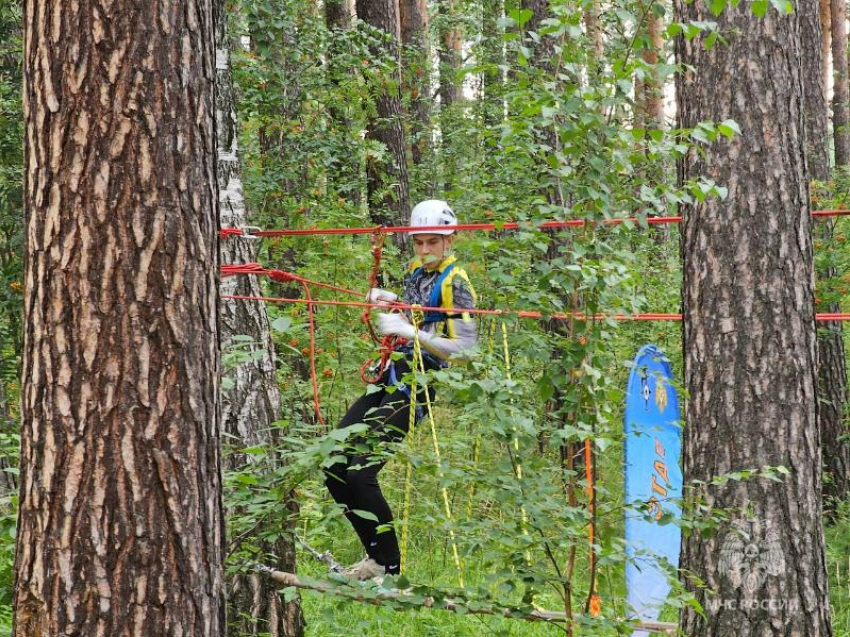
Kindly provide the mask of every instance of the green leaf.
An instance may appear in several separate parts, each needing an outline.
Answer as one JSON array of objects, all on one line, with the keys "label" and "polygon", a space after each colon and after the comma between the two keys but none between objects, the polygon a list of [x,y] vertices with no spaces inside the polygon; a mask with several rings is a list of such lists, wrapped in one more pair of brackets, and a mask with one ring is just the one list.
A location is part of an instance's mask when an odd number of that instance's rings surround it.
[{"label": "green leaf", "polygon": [[727,5],[727,0],[710,0],[710,9],[715,16],[719,16],[725,9]]},{"label": "green leaf", "polygon": [[718,125],[718,131],[725,136],[730,139],[736,135],[740,135],[741,131],[738,125],[735,121],[731,119],[727,119]]},{"label": "green leaf", "polygon": [[760,18],[764,17],[766,13],[769,6],[769,0],[753,0],[751,6],[751,10],[754,15]]},{"label": "green leaf", "polygon": [[274,320],[271,324],[272,329],[278,332],[287,332],[291,326],[292,322],[292,318],[285,316],[280,316]]},{"label": "green leaf", "polygon": [[378,522],[378,519],[376,515],[370,512],[364,510],[356,509],[351,509],[351,513],[352,513],[364,519],[375,522]]},{"label": "green leaf", "polygon": [[791,0],[770,0],[771,5],[781,14],[790,15],[793,11],[793,5]]},{"label": "green leaf", "polygon": [[515,10],[510,12],[510,16],[517,26],[521,27],[525,25],[533,16],[533,11],[526,9],[519,10]]}]

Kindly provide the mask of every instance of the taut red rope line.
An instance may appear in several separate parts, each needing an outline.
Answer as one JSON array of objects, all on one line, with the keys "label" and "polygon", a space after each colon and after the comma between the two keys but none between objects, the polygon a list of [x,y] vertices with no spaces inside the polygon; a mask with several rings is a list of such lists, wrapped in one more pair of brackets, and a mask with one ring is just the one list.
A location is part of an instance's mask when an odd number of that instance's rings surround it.
[{"label": "taut red rope line", "polygon": [[[220,236],[224,238],[234,236],[261,237],[341,235],[349,235],[408,232],[415,229],[409,226],[373,226],[371,227],[341,228],[319,228],[272,230],[258,230],[238,228],[228,228],[220,230]],[[600,221],[578,219],[563,221],[547,221],[540,224],[514,222],[461,224],[453,227],[457,230],[476,231],[489,231],[511,229],[554,229],[574,227],[582,227],[586,225],[619,225],[627,222],[640,223],[638,218],[616,218]],[[667,216],[663,217],[647,217],[644,221],[649,225],[655,225],[679,223],[684,219],[680,216]],[[816,210],[811,213],[813,217],[850,216],[850,210],[837,210]],[[415,228],[420,231],[445,230],[445,226],[426,226]]]},{"label": "taut red rope line", "polygon": [[[675,313],[665,313],[609,314],[599,313],[592,315],[580,313],[563,313],[547,314],[537,311],[525,311],[521,310],[452,308],[419,306],[400,303],[384,304],[350,301],[310,300],[279,297],[249,296],[243,295],[222,295],[222,298],[232,300],[259,301],[277,303],[306,304],[362,308],[366,307],[388,309],[414,309],[427,312],[431,311],[456,314],[463,313],[502,316],[510,315],[532,319],[550,318],[558,320],[572,319],[581,321],[610,319],[620,321],[682,321],[682,315]],[[816,313],[816,320],[825,322],[834,321],[850,321],[850,313]]]}]

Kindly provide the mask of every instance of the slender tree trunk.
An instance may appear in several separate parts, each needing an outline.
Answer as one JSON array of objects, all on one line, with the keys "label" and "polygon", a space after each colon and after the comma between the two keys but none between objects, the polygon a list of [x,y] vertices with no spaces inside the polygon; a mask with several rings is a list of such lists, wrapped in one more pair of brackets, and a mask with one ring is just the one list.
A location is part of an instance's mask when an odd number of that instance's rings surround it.
[{"label": "slender tree trunk", "polygon": [[[822,439],[824,474],[823,492],[826,497],[825,504],[830,509],[831,498],[843,500],[850,498],[850,443],[844,413],[847,400],[846,360],[841,321],[818,325],[817,337],[818,359],[818,420]],[[824,183],[830,179],[828,144],[828,103],[824,72],[830,55],[822,59],[824,49],[820,47],[803,47],[803,72],[805,95],[805,113],[809,178]],[[826,41],[821,30],[824,24],[823,7],[815,7],[813,3],[802,3],[799,9],[804,42]],[[827,245],[831,242],[834,228],[834,219],[822,219],[815,224],[815,234]],[[835,277],[835,268],[830,265],[817,271],[817,279],[825,281]],[[839,303],[818,303],[817,310],[823,312],[840,312]]]},{"label": "slender tree trunk", "polygon": [[[355,206],[359,206],[362,200],[364,181],[364,172],[362,162],[356,160],[360,143],[359,130],[353,130],[349,111],[350,105],[343,102],[329,104],[328,109],[334,132],[341,139],[349,153],[342,152],[340,157],[333,157],[333,162],[327,169],[328,184],[339,195],[352,202]],[[338,32],[349,30],[354,27],[354,0],[325,0],[325,17],[326,25],[332,32],[331,39],[326,55],[327,59],[326,74],[330,82],[338,86],[340,78],[346,77],[350,71],[339,59],[343,46],[347,46],[346,41],[338,37]]]},{"label": "slender tree trunk", "polygon": [[821,32],[821,54],[822,66],[821,68],[822,80],[825,93],[828,97],[831,77],[831,15],[830,0],[819,0],[819,20]]},{"label": "slender tree trunk", "polygon": [[[17,481],[15,475],[7,470],[17,466],[15,462],[15,458],[12,454],[6,455],[0,451],[0,500],[17,491],[18,487]],[[3,383],[0,379],[0,432],[12,432],[17,431],[18,424],[12,419],[9,406],[9,398]],[[0,512],[8,512],[7,506],[0,507]]]},{"label": "slender tree trunk", "polygon": [[[262,356],[245,361],[229,374],[230,388],[222,390],[222,428],[228,438],[243,447],[267,447],[273,459],[272,423],[280,419],[280,393],[277,383],[269,321],[264,303],[222,300],[220,307],[221,342],[226,347],[236,335],[252,336],[253,346]],[[242,188],[238,148],[238,133],[230,58],[230,41],[227,35],[226,16],[222,0],[216,0],[216,21],[215,25],[217,72],[216,110],[218,149],[218,176],[222,227],[240,227],[248,223]],[[228,584],[230,631],[242,635],[268,634],[274,637],[300,637],[305,632],[299,597],[285,605],[276,586],[268,578],[254,574],[235,576]],[[281,538],[271,543],[254,539],[261,561],[267,555],[275,555],[276,568],[289,572],[296,572],[296,554],[293,538]],[[257,244],[249,240],[230,238],[221,243],[221,262],[231,264],[253,262],[257,260]],[[232,277],[223,281],[222,290],[226,295],[263,296],[257,277]],[[256,456],[232,453],[224,459],[226,470],[235,471],[252,466],[255,473],[274,468],[255,463]],[[285,507],[296,514],[297,506],[291,493]],[[260,527],[257,536],[264,530]]]},{"label": "slender tree trunk", "polygon": [[[522,0],[521,8],[531,11],[531,16],[524,27],[526,45],[533,50],[530,66],[535,80],[541,87],[541,91],[545,90],[543,87],[556,81],[552,58],[555,51],[555,39],[549,34],[541,34],[540,30],[544,27],[543,21],[550,17],[550,0]],[[551,205],[566,206],[565,194],[560,186],[559,175],[553,175],[549,168],[548,157],[560,151],[560,142],[555,121],[548,125],[544,126],[537,131],[538,152],[541,156],[540,164],[545,172],[541,177],[541,191]],[[537,37],[528,36],[529,32],[536,33]]]},{"label": "slender tree trunk", "polygon": [[652,67],[652,70],[645,70],[635,77],[635,112],[634,127],[640,129],[661,129],[664,125],[663,87],[658,73],[655,69],[659,62],[663,44],[662,34],[663,24],[663,17],[657,14],[653,0],[641,0],[638,5],[638,11],[642,21],[639,26],[640,55],[644,62]]},{"label": "slender tree trunk", "polygon": [[504,0],[482,0],[482,56],[485,70],[482,74],[482,100],[484,124],[490,127],[496,126],[504,119],[503,84],[503,74],[501,68],[504,64],[503,40],[499,25],[504,11]]},{"label": "slender tree trunk", "polygon": [[[539,34],[544,27],[543,22],[550,14],[550,0],[521,0],[521,8],[531,11],[532,15],[524,27],[524,32],[533,32]],[[551,71],[551,65],[548,59],[554,54],[554,39],[548,35],[540,35],[540,41],[536,42],[532,39],[526,38],[527,43],[533,50],[532,66]]]},{"label": "slender tree trunk", "polygon": [[594,53],[594,57],[597,63],[601,63],[604,55],[604,45],[603,36],[599,21],[600,19],[600,12],[598,0],[591,0],[588,4],[584,14],[584,20],[586,36],[593,45]]},{"label": "slender tree trunk", "polygon": [[[403,128],[401,98],[399,89],[401,76],[399,51],[400,31],[398,0],[356,0],[357,16],[369,25],[390,35],[390,40],[378,46],[372,53],[377,57],[390,58],[397,67],[387,84],[380,89],[376,99],[376,117],[370,118],[366,136],[383,144],[387,148],[388,158],[387,162],[379,162],[374,158],[367,159],[367,189],[371,216],[375,223],[401,225],[406,222],[410,211],[406,142]],[[400,246],[406,245],[406,236],[402,233],[396,233],[393,240]]]},{"label": "slender tree trunk", "polygon": [[847,127],[850,123],[850,84],[848,84],[848,41],[846,21],[846,0],[831,0],[830,8],[831,12],[831,34],[833,81],[833,120],[835,155],[835,162],[837,167],[844,167],[850,164],[850,131]]},{"label": "slender tree trunk", "polygon": [[[729,7],[716,19],[704,4],[675,0],[676,21],[716,20],[722,33],[729,34],[729,45],[706,50],[702,37],[677,40],[678,62],[690,69],[676,80],[680,127],[689,129],[701,121],[736,120],[743,134],[690,151],[680,163],[680,180],[707,177],[728,188],[727,199],[708,198],[704,203],[683,206],[683,287],[686,411],[683,449],[685,481],[704,480],[689,500],[699,497],[710,510],[728,510],[730,518],[715,534],[690,533],[683,540],[680,568],[705,583],[705,590],[687,576],[685,583],[706,611],[704,616],[687,607],[682,613],[681,630],[689,636],[832,636],[821,515],[820,439],[816,416],[816,360],[811,226],[804,147],[800,14],[783,15],[773,10],[757,19],[745,3]],[[708,486],[714,476],[765,466],[785,466],[791,471],[780,483],[758,478]],[[746,64],[747,74],[735,71]]]},{"label": "slender tree trunk", "polygon": [[463,99],[457,77],[461,64],[462,39],[459,31],[454,24],[456,17],[456,0],[437,0],[441,19],[439,56],[440,68],[440,96],[442,109],[448,108],[453,104]]},{"label": "slender tree trunk", "polygon": [[664,27],[663,18],[651,7],[648,11],[646,22],[646,37],[647,43],[642,52],[642,57],[645,62],[653,67],[646,79],[643,86],[644,93],[643,98],[643,103],[645,122],[645,127],[653,129],[663,129],[665,121],[663,94],[663,86],[657,68],[663,47],[662,31]]},{"label": "slender tree trunk", "polygon": [[412,158],[414,165],[421,164],[430,146],[431,60],[428,31],[428,13],[426,0],[400,0],[401,41],[403,46],[403,63],[405,83],[404,89],[409,98],[413,117],[411,118]]},{"label": "slender tree trunk", "polygon": [[213,13],[210,0],[162,0],[153,19],[147,2],[95,3],[85,0],[26,3],[25,15],[26,220],[25,333],[23,372],[21,484],[16,558],[15,635],[223,635],[224,629],[218,380],[218,216],[215,162]]},{"label": "slender tree trunk", "polygon": [[354,13],[353,0],[325,0],[325,17],[327,26],[331,29],[347,30],[353,25]]}]

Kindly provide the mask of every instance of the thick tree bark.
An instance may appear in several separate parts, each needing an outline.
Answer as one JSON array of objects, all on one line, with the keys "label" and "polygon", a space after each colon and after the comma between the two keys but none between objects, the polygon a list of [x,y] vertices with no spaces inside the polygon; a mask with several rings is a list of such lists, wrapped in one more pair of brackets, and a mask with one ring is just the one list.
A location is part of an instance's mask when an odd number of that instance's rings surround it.
[{"label": "thick tree bark", "polygon": [[705,176],[728,188],[728,197],[683,207],[683,288],[686,408],[683,449],[685,483],[750,468],[783,465],[791,470],[782,482],[753,479],[700,488],[696,493],[709,508],[728,510],[731,518],[714,536],[691,533],[683,539],[680,568],[705,582],[705,590],[686,577],[685,585],[705,608],[705,616],[684,608],[680,627],[688,636],[726,635],[747,636],[832,635],[821,519],[820,437],[816,418],[816,364],[811,226],[804,149],[800,14],[783,15],[773,10],[757,19],[745,3],[727,9],[716,19],[704,4],[675,0],[676,21],[717,20],[720,31],[729,35],[729,45],[706,50],[702,37],[677,40],[678,62],[694,69],[677,78],[680,127],[689,128],[704,120],[735,119],[742,135],[689,151],[680,164],[681,181]]},{"label": "thick tree bark", "polygon": [[421,164],[428,151],[430,138],[431,70],[431,59],[428,32],[428,13],[426,0],[400,0],[400,14],[401,38],[404,54],[404,89],[409,98],[413,116],[411,120],[412,152],[412,160],[415,166]]},{"label": "thick tree bark", "polygon": [[[829,498],[843,500],[850,497],[850,443],[847,438],[849,432],[844,419],[844,410],[847,400],[846,362],[841,322],[818,324],[818,419],[822,440],[824,472],[823,494]],[[809,178],[824,183],[830,179],[828,144],[828,102],[823,70],[829,58],[822,58],[823,49],[819,47],[803,47],[803,72],[805,99],[805,114]],[[803,37],[802,42],[824,42],[822,27],[824,23],[822,9],[811,3],[802,3],[799,9]],[[823,219],[815,223],[815,234],[827,244],[833,239],[834,219]],[[840,312],[839,303],[818,303],[817,310],[824,312]],[[830,266],[816,272],[819,280],[827,280],[835,276],[835,268]],[[830,499],[824,502],[830,508]]]},{"label": "thick tree bark", "polygon": [[325,18],[327,26],[332,29],[348,30],[353,25],[354,13],[353,0],[325,0]]},{"label": "thick tree bark", "polygon": [[[251,335],[254,348],[263,353],[262,357],[248,359],[229,374],[230,388],[222,390],[222,428],[229,439],[244,447],[267,446],[271,455],[274,445],[271,424],[280,419],[280,393],[277,383],[270,326],[264,303],[222,300],[220,307],[221,342],[226,346],[235,335]],[[222,0],[216,0],[216,110],[218,150],[218,176],[222,227],[241,227],[248,223],[242,188],[238,148],[238,133],[230,58],[230,41],[227,35],[225,11]],[[286,605],[273,582],[257,574],[246,576],[239,575],[228,581],[229,632],[241,635],[269,634],[273,637],[300,637],[305,632],[299,597]],[[263,556],[274,555],[280,568],[288,572],[296,572],[296,553],[293,539],[282,538],[272,543],[254,540]],[[231,264],[257,261],[257,243],[231,237],[220,244],[221,262]],[[256,277],[231,277],[222,282],[222,292],[231,295],[262,296],[261,286]],[[255,456],[232,453],[225,460],[226,469],[233,471],[253,467],[253,471],[260,472],[265,468],[254,462]],[[291,495],[286,507],[295,514],[298,506]]]},{"label": "thick tree bark", "polygon": [[148,2],[96,3],[84,0],[27,3],[25,13],[26,217],[25,335],[23,373],[21,482],[16,561],[15,635],[222,635],[224,630],[218,388],[218,217],[215,163],[213,14],[210,0],[163,0],[152,13]]},{"label": "thick tree bark", "polygon": [[[376,223],[402,225],[407,221],[410,209],[406,143],[403,126],[400,89],[400,57],[399,53],[400,31],[398,0],[356,0],[357,16],[369,25],[390,35],[390,40],[379,46],[373,53],[377,57],[390,58],[397,67],[388,83],[380,89],[375,101],[377,116],[370,119],[367,131],[367,137],[382,143],[387,149],[389,161],[379,162],[374,158],[367,159],[367,189],[371,217]],[[402,247],[406,242],[406,234],[396,233],[393,240]]]},{"label": "thick tree bark", "polygon": [[837,167],[847,166],[850,162],[850,131],[848,127],[850,123],[850,84],[848,80],[848,41],[846,21],[846,0],[831,0],[830,8],[831,14],[831,36],[833,79],[833,120],[835,155],[835,162]]},{"label": "thick tree bark", "polygon": [[439,13],[441,17],[439,58],[440,66],[440,96],[442,108],[446,108],[463,99],[457,77],[461,64],[462,39],[459,31],[453,23],[456,18],[456,0],[438,0]]}]

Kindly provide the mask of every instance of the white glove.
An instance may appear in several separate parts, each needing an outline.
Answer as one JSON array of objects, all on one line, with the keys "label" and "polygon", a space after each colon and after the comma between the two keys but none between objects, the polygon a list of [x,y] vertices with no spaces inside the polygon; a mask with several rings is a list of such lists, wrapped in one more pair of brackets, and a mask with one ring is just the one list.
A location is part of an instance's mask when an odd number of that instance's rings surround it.
[{"label": "white glove", "polygon": [[[377,315],[377,327],[379,332],[383,335],[395,335],[410,340],[414,338],[415,330],[413,325],[407,321],[403,315],[395,313],[382,313]],[[419,335],[424,335],[421,331]]]},{"label": "white glove", "polygon": [[379,305],[388,305],[398,299],[398,295],[392,292],[378,288],[371,288],[367,296],[368,302],[375,303]]}]

